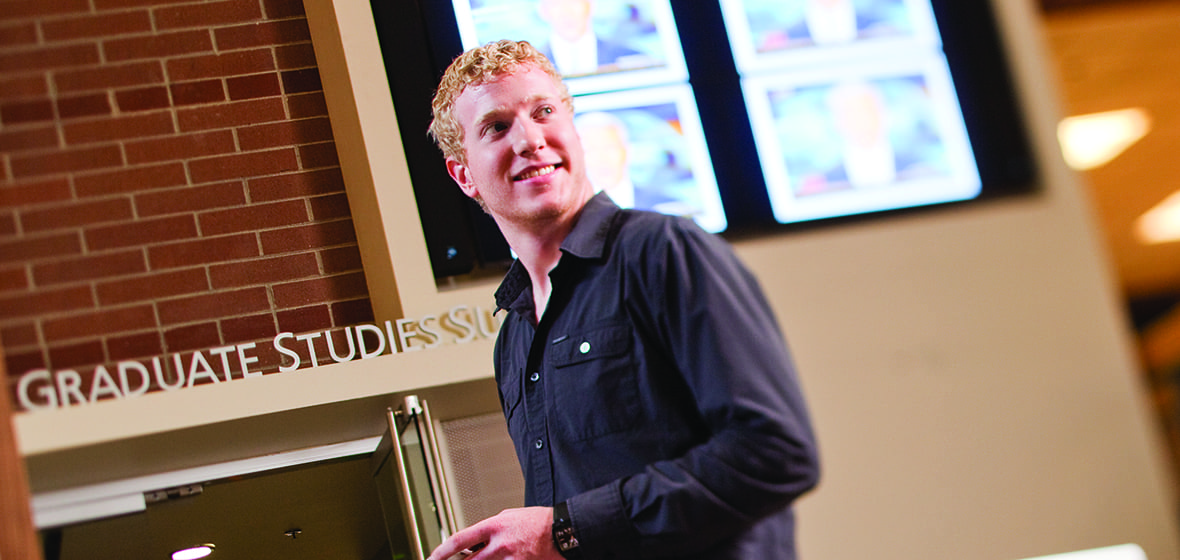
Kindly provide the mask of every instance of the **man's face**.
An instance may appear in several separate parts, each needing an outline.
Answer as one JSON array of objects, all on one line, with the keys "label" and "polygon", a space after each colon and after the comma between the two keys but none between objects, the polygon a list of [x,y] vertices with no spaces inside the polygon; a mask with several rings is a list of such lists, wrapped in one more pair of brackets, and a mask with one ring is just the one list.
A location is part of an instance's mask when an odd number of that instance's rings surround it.
[{"label": "man's face", "polygon": [[570,41],[575,41],[586,33],[590,26],[592,7],[590,0],[541,0],[540,7],[541,18],[550,25],[557,34]]},{"label": "man's face", "polygon": [[576,213],[593,192],[586,175],[583,151],[573,123],[573,116],[561,97],[561,93],[551,76],[532,65],[524,65],[487,83],[466,87],[455,101],[454,112],[464,131],[463,146],[467,163],[447,158],[448,172],[468,196],[481,201],[484,207],[498,222],[519,225],[549,221]]}]

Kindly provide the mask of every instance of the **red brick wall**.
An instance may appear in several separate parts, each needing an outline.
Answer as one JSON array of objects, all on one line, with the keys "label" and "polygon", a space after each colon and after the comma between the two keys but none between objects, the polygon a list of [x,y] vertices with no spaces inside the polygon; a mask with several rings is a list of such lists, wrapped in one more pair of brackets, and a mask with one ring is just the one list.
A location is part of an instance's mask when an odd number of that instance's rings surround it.
[{"label": "red brick wall", "polygon": [[[16,377],[35,368],[74,369],[87,378],[97,366],[270,339],[278,332],[306,332],[372,321],[372,313],[301,0],[3,0],[0,4],[0,339],[7,354],[9,394],[14,397]],[[275,372],[281,357],[261,343],[259,369]]]}]

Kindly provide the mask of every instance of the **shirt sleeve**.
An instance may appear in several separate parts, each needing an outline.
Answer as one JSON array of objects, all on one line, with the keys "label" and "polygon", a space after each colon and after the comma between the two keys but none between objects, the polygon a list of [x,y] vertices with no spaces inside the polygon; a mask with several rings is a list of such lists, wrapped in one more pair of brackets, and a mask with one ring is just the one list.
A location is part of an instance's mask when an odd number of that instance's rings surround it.
[{"label": "shirt sleeve", "polygon": [[784,337],[757,281],[724,241],[681,221],[672,221],[662,236],[652,236],[632,280],[639,283],[646,300],[640,303],[683,378],[711,435],[681,456],[650,464],[641,472],[569,498],[567,503],[586,558],[653,558],[697,553],[743,531],[764,517],[780,511],[817,484],[819,475],[818,454],[808,413]]}]

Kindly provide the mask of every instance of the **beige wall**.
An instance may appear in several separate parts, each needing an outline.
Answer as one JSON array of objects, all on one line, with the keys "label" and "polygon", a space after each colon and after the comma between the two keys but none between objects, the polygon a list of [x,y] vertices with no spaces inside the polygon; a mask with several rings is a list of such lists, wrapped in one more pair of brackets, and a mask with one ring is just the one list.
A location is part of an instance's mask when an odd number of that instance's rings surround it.
[{"label": "beige wall", "polygon": [[[1035,196],[744,242],[738,250],[762,280],[795,352],[820,438],[825,474],[820,488],[801,503],[801,549],[805,558],[1010,559],[1130,542],[1141,544],[1152,560],[1180,559],[1180,546],[1159,432],[1151,419],[1108,267],[1075,176],[1061,164],[1055,150],[1054,124],[1058,115],[1032,6],[1023,0],[996,0],[1044,168],[1043,192]],[[465,390],[487,390],[489,342],[476,342],[106,404],[15,418],[35,490],[163,469],[375,434],[389,393],[477,380],[437,392],[480,401]],[[439,291],[433,284],[417,233],[410,188],[400,153],[379,52],[364,3],[305,0],[365,261],[371,292],[396,293],[406,317],[437,313],[455,305],[488,305],[493,285],[483,284]],[[185,452],[162,453],[153,445],[167,438],[193,442]],[[80,458],[96,459],[98,466],[85,476],[68,466]]]}]

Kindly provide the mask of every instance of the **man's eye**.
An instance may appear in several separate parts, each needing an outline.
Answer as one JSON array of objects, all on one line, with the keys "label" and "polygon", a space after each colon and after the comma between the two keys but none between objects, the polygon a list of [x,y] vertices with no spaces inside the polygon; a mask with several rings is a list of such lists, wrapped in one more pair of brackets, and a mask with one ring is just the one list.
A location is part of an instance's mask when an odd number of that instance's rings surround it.
[{"label": "man's eye", "polygon": [[552,115],[555,111],[554,107],[550,106],[542,106],[538,111],[538,117],[547,117]]},{"label": "man's eye", "polygon": [[508,128],[504,123],[489,123],[484,129],[484,135],[494,135],[502,132]]}]

